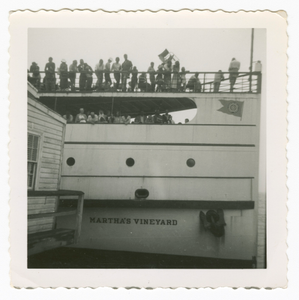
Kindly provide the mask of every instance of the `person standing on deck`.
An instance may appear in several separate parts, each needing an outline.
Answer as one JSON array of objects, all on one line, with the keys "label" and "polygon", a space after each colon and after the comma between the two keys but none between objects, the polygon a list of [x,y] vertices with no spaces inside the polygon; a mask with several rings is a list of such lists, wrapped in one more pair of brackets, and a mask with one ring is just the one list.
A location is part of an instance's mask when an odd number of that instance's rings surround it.
[{"label": "person standing on deck", "polygon": [[103,75],[105,67],[102,58],[101,60],[100,58],[99,63],[96,64],[95,69],[95,73],[97,77],[97,81],[96,84],[97,90],[101,90],[102,88],[103,79]]},{"label": "person standing on deck", "polygon": [[60,74],[60,89],[63,91],[67,89],[68,87],[68,67],[66,63],[66,60],[62,59],[61,64],[59,68]]},{"label": "person standing on deck", "polygon": [[153,93],[155,90],[155,83],[156,85],[155,75],[154,62],[151,62],[150,67],[149,67],[147,72],[150,74],[151,90]]},{"label": "person standing on deck", "polygon": [[260,60],[259,60],[255,63],[254,72],[262,72],[262,64]]},{"label": "person standing on deck", "polygon": [[236,80],[238,76],[238,72],[240,68],[240,62],[238,61],[234,58],[232,58],[232,62],[231,60],[228,71],[230,72],[229,78],[230,80],[230,92],[233,92],[233,88],[235,84]]},{"label": "person standing on deck", "polygon": [[107,63],[105,65],[105,85],[110,87],[112,83],[112,81],[110,75],[111,67],[111,63],[113,59],[111,58],[109,58]]},{"label": "person standing on deck", "polygon": [[116,62],[112,64],[112,66],[111,70],[114,74],[114,78],[116,82],[115,85],[116,91],[119,87],[120,82],[120,78],[121,64],[118,62],[120,61],[119,57],[116,57],[115,61]]},{"label": "person standing on deck", "polygon": [[163,65],[159,65],[158,68],[156,79],[157,86],[156,91],[157,92],[163,92],[164,90],[164,81],[163,77],[164,69]]},{"label": "person standing on deck", "polygon": [[77,64],[77,60],[74,60],[72,64],[70,64],[69,69],[69,77],[71,84],[71,90],[74,91],[76,90],[75,86],[76,74],[78,71]]},{"label": "person standing on deck", "polygon": [[55,91],[56,76],[55,75],[55,64],[52,57],[51,56],[48,60],[48,62],[45,66],[45,68],[44,70],[46,75],[45,76],[45,81],[46,91]]},{"label": "person standing on deck", "polygon": [[214,90],[215,94],[217,92],[219,92],[219,88],[222,80],[224,80],[224,78],[223,74],[221,70],[219,70],[216,74],[215,72],[214,81]]},{"label": "person standing on deck", "polygon": [[133,66],[132,63],[128,58],[127,54],[125,54],[124,57],[125,61],[122,64],[122,91],[124,92],[126,91],[127,83],[127,79],[128,79],[130,75],[130,71],[131,71]]},{"label": "person standing on deck", "polygon": [[166,64],[164,66],[164,82],[166,90],[168,90],[169,91],[171,87],[171,79],[172,65],[172,61],[170,60],[168,60]]},{"label": "person standing on deck", "polygon": [[172,77],[171,85],[171,89],[174,91],[178,91],[178,87],[180,86],[180,77],[179,73],[180,69],[180,65],[179,61],[176,61],[173,67],[173,71],[174,73]]},{"label": "person standing on deck", "polygon": [[34,80],[32,81],[34,86],[38,89],[40,88],[40,79],[41,79],[39,66],[38,66],[36,62],[32,62],[32,65],[30,67],[30,72],[32,73],[32,77],[30,77]]},{"label": "person standing on deck", "polygon": [[84,109],[82,108],[80,108],[80,110],[79,114],[77,114],[75,119],[75,123],[86,123],[87,119],[86,113],[85,115],[84,113]]},{"label": "person standing on deck", "polygon": [[180,87],[180,91],[181,91],[185,92],[186,88],[187,81],[186,80],[186,73],[187,73],[184,66],[183,68],[182,66],[181,70],[180,79],[181,80]]},{"label": "person standing on deck", "polygon": [[141,92],[146,92],[147,90],[147,82],[146,73],[144,72],[143,71],[139,77],[139,79],[138,88],[139,88]]},{"label": "person standing on deck", "polygon": [[86,63],[85,64],[85,65],[84,69],[85,67],[86,79],[86,85],[85,87],[86,91],[91,91],[92,87],[92,83],[93,79],[92,74],[93,76],[93,71],[91,67]]},{"label": "person standing on deck", "polygon": [[79,81],[79,85],[80,91],[84,91],[86,86],[86,74],[84,60],[82,59],[80,59],[80,63],[78,67],[78,70],[80,74]]},{"label": "person standing on deck", "polygon": [[137,79],[138,74],[138,70],[137,70],[136,66],[134,66],[132,72],[131,86],[131,90],[133,93],[137,84],[138,78]]}]

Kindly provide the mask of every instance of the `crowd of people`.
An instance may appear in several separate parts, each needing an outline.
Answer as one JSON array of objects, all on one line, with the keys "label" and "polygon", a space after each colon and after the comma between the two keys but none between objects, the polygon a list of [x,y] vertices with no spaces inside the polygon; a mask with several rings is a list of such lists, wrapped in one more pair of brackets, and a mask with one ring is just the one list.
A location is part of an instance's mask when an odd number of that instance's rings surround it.
[{"label": "crowd of people", "polygon": [[[160,110],[156,110],[154,115],[148,115],[143,112],[145,111],[140,111],[140,114],[133,119],[127,114],[123,114],[122,115],[120,111],[116,111],[115,115],[108,110],[105,115],[104,110],[99,110],[99,113],[97,114],[93,111],[89,111],[85,114],[84,108],[80,108],[79,113],[74,117],[68,110],[63,117],[68,123],[87,124],[85,123],[94,124],[126,124],[124,125],[131,124],[176,124],[173,120],[171,115],[169,113],[167,109],[164,114],[160,114]],[[186,118],[185,123],[187,123],[186,120],[190,121]]]},{"label": "crowd of people", "polygon": [[[44,68],[45,76],[41,81],[40,69],[36,62],[33,62],[28,71],[28,80],[34,84],[39,90],[43,89],[46,91],[76,91],[77,89],[75,85],[77,73],[79,73],[79,89],[81,92],[94,90],[99,91],[128,91],[133,92],[137,91],[146,92],[161,92],[168,91],[183,92],[187,90],[195,92],[201,92],[202,86],[198,72],[193,75],[187,80],[186,75],[190,71],[186,71],[184,67],[180,67],[180,62],[169,60],[164,63],[160,64],[156,71],[154,62],[150,63],[147,72],[139,72],[136,66],[129,60],[125,53],[123,62],[121,64],[118,56],[113,63],[113,58],[109,58],[105,64],[102,58],[96,65],[94,69],[80,58],[79,65],[76,59],[68,66],[66,61],[63,59],[60,65],[57,69],[52,57],[49,58]],[[233,58],[229,66],[229,70],[230,91],[232,92],[239,73],[240,66],[240,62]],[[225,79],[222,70],[215,73],[213,84],[214,86],[214,92],[219,92],[220,84]],[[56,81],[56,74],[58,74],[60,80],[58,85]],[[94,78],[92,74],[96,75],[97,81],[93,82]],[[114,81],[110,78],[113,73]],[[30,77],[29,73],[33,74]]]},{"label": "crowd of people", "polygon": [[[155,70],[154,62],[151,62],[147,72],[140,72],[132,63],[125,53],[123,62],[121,65],[119,57],[115,57],[115,63],[111,57],[105,64],[101,58],[94,69],[81,58],[79,64],[76,59],[68,66],[64,58],[56,72],[56,68],[55,64],[52,57],[49,58],[47,63],[44,68],[45,76],[41,84],[40,69],[36,62],[33,62],[29,71],[33,75],[29,78],[39,90],[42,84],[45,91],[53,91],[58,89],[62,91],[70,90],[76,91],[75,83],[77,74],[79,72],[79,90],[82,91],[102,90],[129,91],[133,92],[139,90],[145,92],[180,91],[185,91],[187,88],[197,92],[201,92],[201,83],[198,77],[199,73],[195,73],[187,82],[186,77],[187,72],[183,66],[180,70],[180,62],[175,60],[174,65],[171,60],[159,65],[157,70]],[[58,74],[60,80],[59,87],[56,83],[56,73]],[[97,79],[93,86],[93,74],[95,74]],[[114,77],[114,82],[112,82],[111,73]],[[148,80],[147,73],[150,75]]]}]

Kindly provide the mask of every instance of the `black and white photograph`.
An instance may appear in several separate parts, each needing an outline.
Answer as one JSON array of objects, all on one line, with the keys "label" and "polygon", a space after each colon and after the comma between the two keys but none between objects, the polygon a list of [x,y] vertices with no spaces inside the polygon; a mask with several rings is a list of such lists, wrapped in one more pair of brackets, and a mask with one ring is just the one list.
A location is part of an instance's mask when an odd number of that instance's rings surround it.
[{"label": "black and white photograph", "polygon": [[107,27],[66,26],[27,26],[27,122],[22,124],[27,134],[27,165],[26,232],[26,269],[31,272],[35,270],[107,270],[215,270],[268,270],[267,190],[267,137],[266,127],[268,80],[267,27],[258,26],[220,26],[211,28],[196,26],[188,28],[172,26],[139,28],[137,19],[134,27],[111,26]]}]

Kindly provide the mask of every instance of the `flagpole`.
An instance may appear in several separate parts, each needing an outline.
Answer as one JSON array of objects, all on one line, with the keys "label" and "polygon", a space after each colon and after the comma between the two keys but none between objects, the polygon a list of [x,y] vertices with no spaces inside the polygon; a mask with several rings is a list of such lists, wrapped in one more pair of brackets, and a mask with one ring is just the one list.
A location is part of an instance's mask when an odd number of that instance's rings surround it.
[{"label": "flagpole", "polygon": [[254,28],[252,28],[251,33],[251,45],[250,60],[250,70],[249,85],[249,91],[251,94],[252,90],[252,77],[251,72],[252,74],[252,68],[253,54],[253,50],[254,34]]}]

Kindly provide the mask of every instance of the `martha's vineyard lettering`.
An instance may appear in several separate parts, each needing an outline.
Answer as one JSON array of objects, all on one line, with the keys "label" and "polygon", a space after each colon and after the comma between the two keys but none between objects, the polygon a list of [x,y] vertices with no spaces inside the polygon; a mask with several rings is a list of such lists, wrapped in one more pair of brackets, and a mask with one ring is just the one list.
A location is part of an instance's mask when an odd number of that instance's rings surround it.
[{"label": "martha's vineyard lettering", "polygon": [[124,224],[149,225],[169,225],[173,226],[177,225],[177,220],[173,220],[155,219],[141,219],[121,218],[102,218],[90,217],[90,223],[96,223],[115,224]]}]

